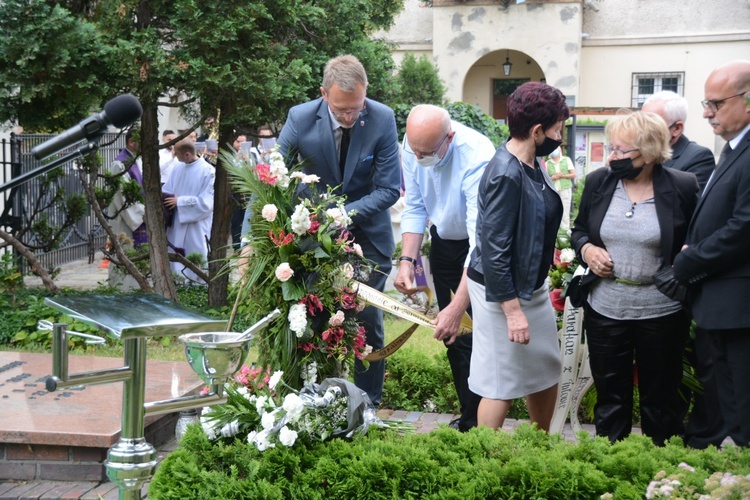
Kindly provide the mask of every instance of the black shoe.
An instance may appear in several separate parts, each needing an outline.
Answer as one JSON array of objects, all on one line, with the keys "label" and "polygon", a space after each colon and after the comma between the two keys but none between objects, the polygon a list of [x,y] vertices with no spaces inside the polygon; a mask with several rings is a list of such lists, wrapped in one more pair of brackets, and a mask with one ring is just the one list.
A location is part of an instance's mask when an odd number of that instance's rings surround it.
[{"label": "black shoe", "polygon": [[450,428],[463,432],[460,426],[460,416],[459,418],[453,419],[448,425]]}]

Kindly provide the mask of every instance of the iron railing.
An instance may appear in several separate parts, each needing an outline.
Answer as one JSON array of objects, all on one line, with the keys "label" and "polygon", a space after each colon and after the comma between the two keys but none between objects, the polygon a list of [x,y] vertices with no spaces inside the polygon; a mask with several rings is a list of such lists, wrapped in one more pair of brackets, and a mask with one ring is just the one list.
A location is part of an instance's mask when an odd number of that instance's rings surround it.
[{"label": "iron railing", "polygon": [[[53,268],[69,262],[86,258],[93,262],[95,251],[105,245],[107,236],[91,209],[88,214],[65,232],[54,250],[47,252],[33,251],[45,268]],[[35,207],[42,206],[46,202],[42,185],[42,178],[37,176],[16,187],[0,192],[0,228],[9,233],[13,234],[23,227],[28,227],[35,212]],[[54,136],[41,134],[11,134],[10,139],[1,141],[0,162],[0,184],[4,184],[49,163],[49,159],[41,161],[35,159],[31,153],[32,148]],[[68,194],[85,194],[79,178],[76,160],[72,160],[56,168],[64,170],[58,181],[58,187]],[[101,157],[102,166],[110,165],[124,145],[124,138],[115,133],[106,133],[99,142],[100,146],[96,153]],[[52,207],[42,212],[51,226],[60,226],[65,218],[65,212],[58,207]],[[22,239],[27,246],[33,246],[39,243],[39,237],[33,231],[26,234]],[[28,272],[28,267],[25,261],[18,259],[22,273]],[[81,146],[82,143],[68,148],[71,152]]]}]

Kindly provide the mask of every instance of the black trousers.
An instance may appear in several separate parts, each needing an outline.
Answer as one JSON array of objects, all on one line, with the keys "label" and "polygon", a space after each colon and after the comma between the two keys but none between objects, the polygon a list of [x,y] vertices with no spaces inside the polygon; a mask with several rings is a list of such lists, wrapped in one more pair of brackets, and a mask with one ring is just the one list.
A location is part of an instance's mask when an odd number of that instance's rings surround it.
[{"label": "black trousers", "polygon": [[716,356],[709,333],[697,328],[694,341],[689,341],[688,345],[692,344],[692,349],[686,352],[686,356],[695,370],[698,379],[703,387],[702,393],[693,393],[693,408],[689,415],[685,430],[684,439],[686,445],[698,449],[704,449],[711,445],[719,447],[727,436],[728,432],[720,411],[716,411],[720,406],[714,366],[714,360]]},{"label": "black trousers", "polygon": [[597,402],[595,408],[595,424],[597,435],[609,438],[611,442],[625,438],[630,434],[632,426],[634,375],[633,362],[637,363],[639,386],[641,427],[644,435],[651,437],[655,444],[661,445],[671,436],[680,434],[681,426],[678,389],[682,379],[682,354],[689,332],[689,319],[684,311],[657,318],[638,320],[615,320],[599,314],[586,304],[584,322],[593,378],[597,393]]},{"label": "black trousers", "polygon": [[750,328],[742,329],[716,330],[700,330],[696,333],[705,341],[708,352],[697,352],[699,360],[706,355],[713,359],[713,380],[709,379],[705,381],[713,385],[717,393],[719,406],[728,434],[732,438],[736,445],[746,447],[750,446]]},{"label": "black trousers", "polygon": [[[430,231],[431,237],[430,256],[429,260],[433,276],[436,297],[440,311],[451,302],[451,291],[455,292],[458,288],[464,269],[464,263],[468,253],[469,245],[469,240],[445,240],[439,237],[436,229],[433,225]],[[460,430],[465,431],[477,425],[477,410],[481,398],[470,390],[468,384],[472,346],[472,334],[457,337],[453,344],[447,345],[447,354],[460,404],[461,416],[458,425]]]}]

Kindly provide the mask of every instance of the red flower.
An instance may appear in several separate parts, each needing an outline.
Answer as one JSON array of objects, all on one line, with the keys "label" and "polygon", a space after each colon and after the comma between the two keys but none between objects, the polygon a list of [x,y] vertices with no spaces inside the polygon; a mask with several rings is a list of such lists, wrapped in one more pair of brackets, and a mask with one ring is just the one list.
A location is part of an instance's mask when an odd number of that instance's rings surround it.
[{"label": "red flower", "polygon": [[309,230],[307,231],[311,234],[316,234],[320,226],[320,223],[318,222],[315,214],[314,214],[310,216],[311,226]]},{"label": "red flower", "polygon": [[342,293],[340,297],[340,303],[343,309],[347,310],[356,309],[357,305],[356,294]]},{"label": "red flower", "polygon": [[315,316],[315,310],[321,311],[325,310],[321,301],[317,295],[309,294],[300,301],[307,306],[308,312],[311,316]]},{"label": "red flower", "polygon": [[278,177],[271,175],[271,174],[269,165],[264,163],[258,163],[255,168],[256,173],[261,181],[266,184],[271,185],[275,185]]},{"label": "red flower", "polygon": [[550,292],[550,298],[554,309],[558,311],[563,311],[565,304],[565,299],[561,297],[562,289],[555,289]]},{"label": "red flower", "polygon": [[278,235],[274,234],[273,230],[269,230],[269,237],[272,241],[278,247],[288,244],[292,243],[294,239],[294,234],[292,233],[287,234],[284,229],[280,229]]}]

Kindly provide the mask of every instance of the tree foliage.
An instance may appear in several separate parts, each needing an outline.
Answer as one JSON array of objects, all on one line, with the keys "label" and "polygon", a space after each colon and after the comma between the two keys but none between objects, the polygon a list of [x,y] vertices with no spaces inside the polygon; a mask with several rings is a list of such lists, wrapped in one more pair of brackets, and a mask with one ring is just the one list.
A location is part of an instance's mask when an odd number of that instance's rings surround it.
[{"label": "tree foliage", "polygon": [[[222,148],[233,141],[234,129],[256,127],[268,122],[279,124],[291,106],[317,96],[324,64],[332,56],[350,52],[360,57],[368,71],[370,96],[380,98],[390,93],[393,65],[387,44],[368,38],[373,31],[388,28],[403,5],[400,0],[289,0],[237,2],[210,2],[203,0],[102,0],[94,3],[83,0],[6,0],[0,28],[0,120],[14,119],[29,130],[63,130],[116,95],[131,91],[145,107],[141,125],[145,200],[152,266],[162,266],[154,275],[158,292],[175,298],[174,288],[167,285],[166,240],[162,221],[158,161],[159,133],[157,106],[165,104],[175,107],[197,127],[208,114],[219,118],[219,143]],[[221,163],[217,165],[215,214],[209,259],[213,264],[212,275],[218,274],[218,263],[226,254],[231,195]],[[215,289],[226,296],[226,276]]]}]

